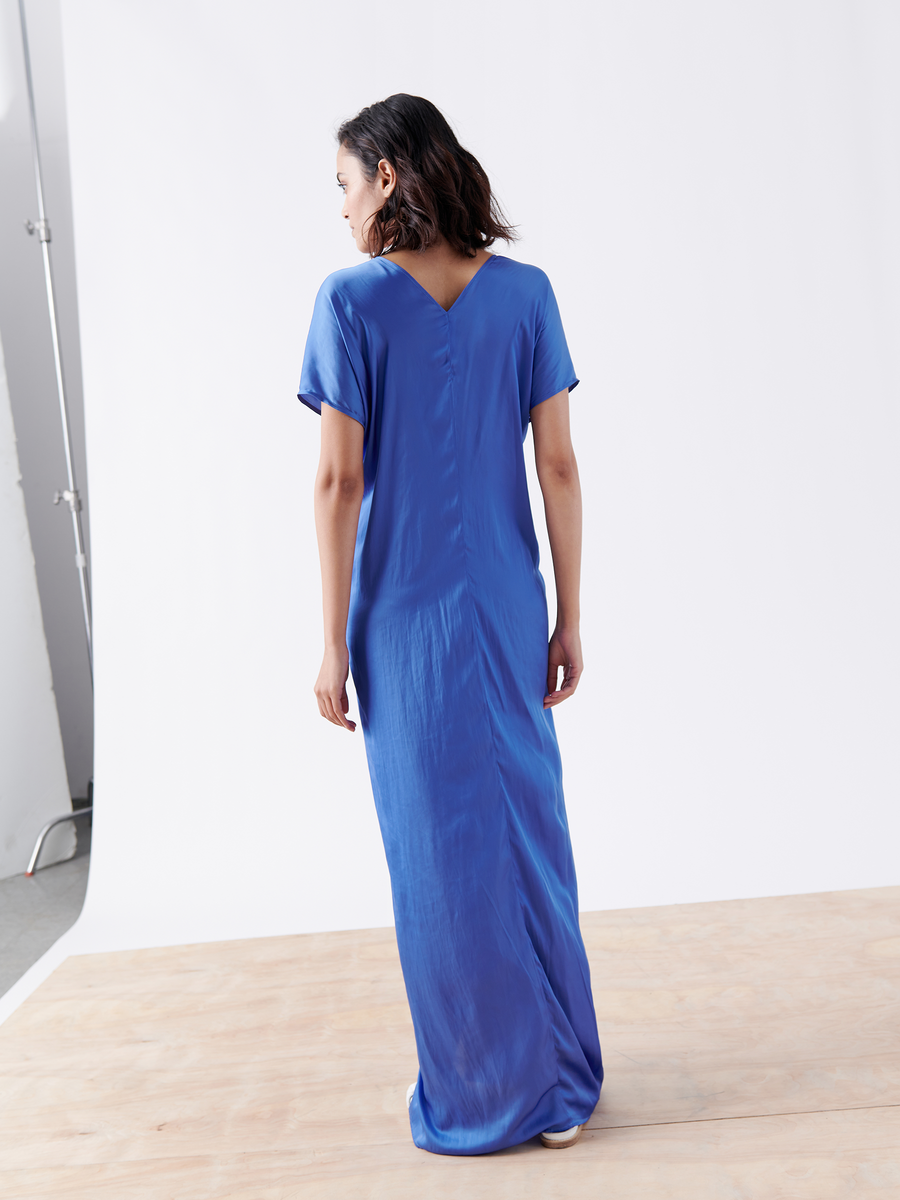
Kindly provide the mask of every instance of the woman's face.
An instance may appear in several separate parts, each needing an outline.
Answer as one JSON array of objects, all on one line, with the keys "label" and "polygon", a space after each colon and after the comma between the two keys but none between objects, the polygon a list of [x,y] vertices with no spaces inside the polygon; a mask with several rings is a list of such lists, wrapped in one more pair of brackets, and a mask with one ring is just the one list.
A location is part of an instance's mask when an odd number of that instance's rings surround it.
[{"label": "woman's face", "polygon": [[360,161],[341,146],[337,155],[337,179],[344,195],[341,216],[347,219],[358,249],[365,254],[369,252],[367,239],[372,217],[384,204],[396,185],[396,174],[386,159],[379,160],[377,176],[372,182],[366,180]]}]

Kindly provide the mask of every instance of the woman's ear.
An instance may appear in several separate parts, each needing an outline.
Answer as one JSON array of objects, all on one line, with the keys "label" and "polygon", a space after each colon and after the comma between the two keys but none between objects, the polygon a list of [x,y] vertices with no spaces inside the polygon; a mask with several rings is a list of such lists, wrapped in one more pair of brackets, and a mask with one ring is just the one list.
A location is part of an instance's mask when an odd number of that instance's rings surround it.
[{"label": "woman's ear", "polygon": [[382,188],[384,199],[386,199],[391,195],[395,188],[397,183],[397,175],[392,165],[385,159],[381,159],[378,164],[378,182]]}]

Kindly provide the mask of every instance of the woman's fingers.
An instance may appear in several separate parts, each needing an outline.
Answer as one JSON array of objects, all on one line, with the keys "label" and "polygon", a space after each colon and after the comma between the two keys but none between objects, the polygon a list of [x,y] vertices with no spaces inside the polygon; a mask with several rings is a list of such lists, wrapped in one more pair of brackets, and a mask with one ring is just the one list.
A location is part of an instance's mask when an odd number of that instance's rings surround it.
[{"label": "woman's fingers", "polygon": [[[355,730],[356,726],[355,722],[349,720],[345,715],[346,709],[342,705],[333,708],[335,715],[335,723],[341,725],[351,731]],[[346,707],[349,708],[349,701]]]},{"label": "woman's fingers", "polygon": [[546,695],[551,695],[557,690],[558,682],[558,673],[560,668],[560,664],[553,662],[548,664]]},{"label": "woman's fingers", "polygon": [[355,730],[356,723],[348,719],[345,714],[349,711],[349,700],[346,690],[346,684],[342,689],[338,706],[335,707],[335,712],[339,723],[351,731]]},{"label": "woman's fingers", "polygon": [[349,721],[345,715],[349,708],[349,702],[344,686],[339,697],[332,693],[327,696],[328,719],[352,731],[356,728],[355,722]]},{"label": "woman's fingers", "polygon": [[565,677],[563,681],[562,685],[559,689],[549,693],[544,698],[544,707],[550,707],[560,703],[572,696],[577,686],[577,677]]},{"label": "woman's fingers", "polygon": [[348,719],[344,714],[349,708],[349,702],[345,690],[340,698],[336,699],[334,695],[326,693],[319,697],[319,707],[321,715],[336,725],[340,725],[353,732],[356,727],[356,723]]}]

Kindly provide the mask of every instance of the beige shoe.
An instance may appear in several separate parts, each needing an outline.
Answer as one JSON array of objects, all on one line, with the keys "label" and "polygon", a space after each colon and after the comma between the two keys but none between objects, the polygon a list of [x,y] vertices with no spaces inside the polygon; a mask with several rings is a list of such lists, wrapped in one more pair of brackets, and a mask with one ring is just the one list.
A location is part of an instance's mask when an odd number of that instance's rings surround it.
[{"label": "beige shoe", "polygon": [[567,1130],[556,1132],[545,1132],[540,1135],[541,1142],[546,1148],[567,1148],[575,1144],[579,1139],[585,1126],[580,1124]]}]

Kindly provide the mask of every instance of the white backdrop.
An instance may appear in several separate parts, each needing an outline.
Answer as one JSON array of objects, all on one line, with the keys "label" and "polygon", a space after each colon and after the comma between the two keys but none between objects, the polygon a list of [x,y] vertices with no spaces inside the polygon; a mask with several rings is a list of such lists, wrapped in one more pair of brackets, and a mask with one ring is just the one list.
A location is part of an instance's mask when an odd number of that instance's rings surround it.
[{"label": "white backdrop", "polygon": [[[227,0],[63,0],[63,18],[91,491],[96,608],[96,767],[93,865],[78,947],[95,950],[391,923],[390,896],[361,739],[320,719],[312,690],[321,655],[320,591],[312,512],[319,420],[294,399],[313,296],[326,273],[361,260],[340,217],[332,130],[362,106],[400,89],[431,98],[481,160],[524,240],[505,252],[544,267],[555,286],[581,383],[571,403],[585,501],[584,680],[575,699],[555,710],[584,910],[897,883],[898,562],[898,278],[900,9],[887,3],[782,2],[456,3],[450,8],[397,0],[387,18],[359,0],[335,7]],[[542,528],[543,570],[552,596],[552,571]]]}]

